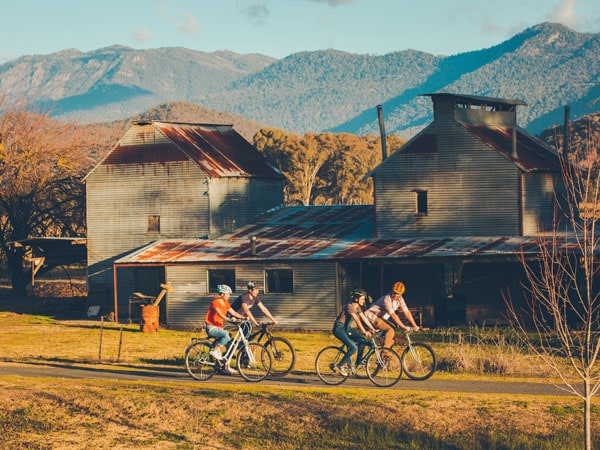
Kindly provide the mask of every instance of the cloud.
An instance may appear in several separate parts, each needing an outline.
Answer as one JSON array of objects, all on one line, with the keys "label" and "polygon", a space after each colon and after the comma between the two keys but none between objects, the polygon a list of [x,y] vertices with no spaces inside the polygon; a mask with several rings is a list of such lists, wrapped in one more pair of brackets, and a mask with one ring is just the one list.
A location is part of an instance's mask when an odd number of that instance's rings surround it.
[{"label": "cloud", "polygon": [[186,12],[182,14],[183,19],[175,19],[166,13],[166,8],[160,4],[156,6],[157,13],[169,23],[173,25],[178,31],[191,36],[195,34],[198,28],[196,19],[194,15]]},{"label": "cloud", "polygon": [[242,13],[255,24],[258,25],[264,24],[270,15],[270,11],[267,6],[263,3],[255,3],[242,9]]},{"label": "cloud", "polygon": [[175,21],[175,25],[178,30],[186,34],[190,35],[194,35],[197,30],[197,21],[194,15],[190,13],[184,13],[184,21]]},{"label": "cloud", "polygon": [[151,36],[151,32],[149,28],[145,27],[143,27],[135,30],[134,29],[133,36],[134,40],[139,43],[144,43],[150,40]]},{"label": "cloud", "polygon": [[556,22],[571,27],[576,27],[579,23],[579,19],[574,10],[577,0],[561,0],[554,10],[547,15],[547,19],[552,22]]}]

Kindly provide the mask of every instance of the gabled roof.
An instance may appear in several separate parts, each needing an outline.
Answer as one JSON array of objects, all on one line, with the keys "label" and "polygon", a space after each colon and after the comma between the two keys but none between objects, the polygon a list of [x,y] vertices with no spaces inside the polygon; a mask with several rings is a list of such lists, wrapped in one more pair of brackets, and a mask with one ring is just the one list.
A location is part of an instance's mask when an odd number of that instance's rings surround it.
[{"label": "gabled roof", "polygon": [[[503,260],[518,261],[520,251],[533,257],[539,252],[537,244],[540,237],[504,237],[500,236],[454,237],[407,237],[395,239],[372,238],[374,218],[373,205],[342,205],[338,206],[326,206],[288,207],[279,209],[267,214],[254,224],[243,227],[235,232],[213,240],[195,239],[171,239],[154,242],[117,260],[115,265],[158,265],[264,261],[304,261],[309,260],[348,261],[384,259],[390,262],[421,262],[459,257],[464,260]],[[252,247],[251,237],[256,237],[254,253]],[[564,241],[561,245],[570,246],[574,244]]]},{"label": "gabled roof", "polygon": [[[549,146],[539,139],[531,135],[522,129],[515,127],[480,125],[476,125],[459,122],[464,128],[476,136],[482,141],[489,145],[509,160],[513,162],[518,168],[525,172],[549,171],[554,172],[561,172],[561,163],[558,154]],[[513,149],[512,138],[513,129],[515,130],[516,136],[516,154],[513,154]]]},{"label": "gabled roof", "polygon": [[[199,124],[159,121],[136,121],[124,138],[120,140],[99,165],[140,164],[183,161],[189,158],[195,161],[211,178],[228,177],[248,177],[283,178],[282,174],[266,160],[264,156],[229,125],[207,124]],[[174,152],[170,148],[155,142],[154,137],[157,132],[177,146],[181,152]]]},{"label": "gabled roof", "polygon": [[[560,158],[553,148],[521,128],[514,126],[466,123],[456,120],[458,124],[505,157],[521,170],[525,172],[537,172],[541,171],[560,172],[561,168]],[[384,167],[395,157],[405,154],[415,154],[432,153],[438,151],[438,132],[432,122],[412,138],[393,154],[365,175],[365,179],[374,175],[380,168]],[[453,98],[458,102],[491,106],[501,110],[527,104],[519,100],[444,93],[422,94],[433,99],[447,97]],[[513,152],[513,142],[512,138],[513,128],[516,134],[516,153]]]},{"label": "gabled roof", "polygon": [[484,105],[498,107],[502,109],[507,106],[513,107],[518,105],[525,106],[528,104],[520,100],[489,97],[469,95],[448,93],[428,93],[420,95],[430,97],[433,101],[439,98],[451,98],[460,103],[479,105]]}]

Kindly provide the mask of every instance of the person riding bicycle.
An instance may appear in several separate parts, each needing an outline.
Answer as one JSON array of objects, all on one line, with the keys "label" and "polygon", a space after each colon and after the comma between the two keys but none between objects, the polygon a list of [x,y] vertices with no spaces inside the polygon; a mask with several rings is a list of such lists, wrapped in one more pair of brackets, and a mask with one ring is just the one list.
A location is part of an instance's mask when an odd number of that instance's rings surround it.
[{"label": "person riding bicycle", "polygon": [[[375,327],[385,332],[384,337],[384,347],[389,348],[393,347],[395,330],[388,320],[391,319],[396,326],[408,331],[412,329],[417,330],[419,329],[403,297],[406,290],[404,283],[400,281],[393,284],[391,291],[387,293],[376,301],[365,311],[365,315]],[[406,326],[397,315],[396,311],[401,311],[413,328]]]},{"label": "person riding bicycle", "polygon": [[217,285],[218,296],[213,300],[205,318],[205,327],[207,335],[215,339],[210,355],[217,360],[221,360],[223,358],[220,347],[225,346],[231,341],[231,337],[228,331],[223,328],[225,321],[230,322],[237,322],[237,319],[244,319],[244,316],[234,311],[229,302],[229,298],[232,292],[231,288],[227,285]]},{"label": "person riding bicycle", "polygon": [[[260,325],[250,310],[255,305],[270,319],[273,325],[277,324],[276,320],[265,305],[264,305],[259,297],[259,287],[252,282],[249,282],[247,286],[248,292],[242,295],[233,303],[232,307],[237,313],[250,320],[254,325],[258,326]],[[245,330],[246,338],[250,333],[250,329]]]},{"label": "person riding bicycle", "polygon": [[[354,366],[352,362],[352,356],[358,351],[359,357],[362,356],[364,346],[369,344],[362,335],[370,337],[372,333],[377,331],[361,310],[365,303],[367,294],[364,290],[358,289],[352,291],[349,296],[351,301],[344,308],[335,320],[332,332],[334,336],[347,346],[347,350],[345,355],[336,368],[344,376],[348,375],[347,364],[349,367],[350,371],[354,372]],[[358,327],[359,331],[354,327]]]}]

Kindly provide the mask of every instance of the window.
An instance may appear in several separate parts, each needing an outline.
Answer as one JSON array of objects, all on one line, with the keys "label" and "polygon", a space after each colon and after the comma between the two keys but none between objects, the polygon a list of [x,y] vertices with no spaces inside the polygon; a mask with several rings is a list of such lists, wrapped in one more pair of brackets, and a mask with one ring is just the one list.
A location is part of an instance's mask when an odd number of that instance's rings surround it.
[{"label": "window", "polygon": [[235,293],[235,270],[231,269],[208,269],[208,292],[213,293],[217,293],[217,286],[221,284],[227,284]]},{"label": "window", "polygon": [[293,271],[290,269],[267,269],[265,272],[265,293],[293,293]]},{"label": "window", "polygon": [[148,232],[160,232],[160,216],[158,215],[149,215],[148,218],[148,228],[147,226]]},{"label": "window", "polygon": [[415,192],[416,214],[424,215],[428,215],[428,205],[427,190],[412,190]]}]

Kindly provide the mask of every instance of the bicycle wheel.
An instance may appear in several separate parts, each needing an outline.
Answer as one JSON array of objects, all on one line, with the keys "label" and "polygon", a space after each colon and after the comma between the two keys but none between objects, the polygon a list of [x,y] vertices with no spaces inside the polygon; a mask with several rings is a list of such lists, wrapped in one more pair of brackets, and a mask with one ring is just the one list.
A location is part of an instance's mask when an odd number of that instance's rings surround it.
[{"label": "bicycle wheel", "polygon": [[401,359],[397,352],[389,348],[376,349],[367,359],[367,375],[371,381],[377,386],[384,387],[389,387],[395,385],[400,379],[402,375],[402,368]]},{"label": "bicycle wheel", "polygon": [[213,357],[209,353],[212,348],[211,343],[207,341],[199,341],[188,346],[185,353],[185,360],[186,368],[191,377],[198,380],[206,380],[212,377],[216,371],[216,363]]},{"label": "bicycle wheel", "polygon": [[271,374],[275,376],[285,376],[292,370],[295,364],[295,351],[291,343],[286,338],[278,337],[272,337],[265,343],[265,347],[271,352],[272,358]]},{"label": "bicycle wheel", "polygon": [[411,379],[416,380],[425,380],[431,377],[437,368],[437,362],[435,354],[432,348],[428,344],[420,342],[415,342],[405,348],[402,354],[402,367],[407,376]]},{"label": "bicycle wheel", "polygon": [[342,375],[336,370],[335,366],[341,361],[344,356],[342,348],[334,346],[329,346],[321,350],[316,357],[315,366],[318,377],[326,384],[331,385],[338,385],[344,382],[348,377],[348,375]]},{"label": "bicycle wheel", "polygon": [[238,352],[236,361],[237,363],[237,369],[245,380],[253,382],[257,382],[266,378],[270,371],[271,367],[271,354],[263,345],[256,342],[249,342],[247,349],[242,349]]}]

